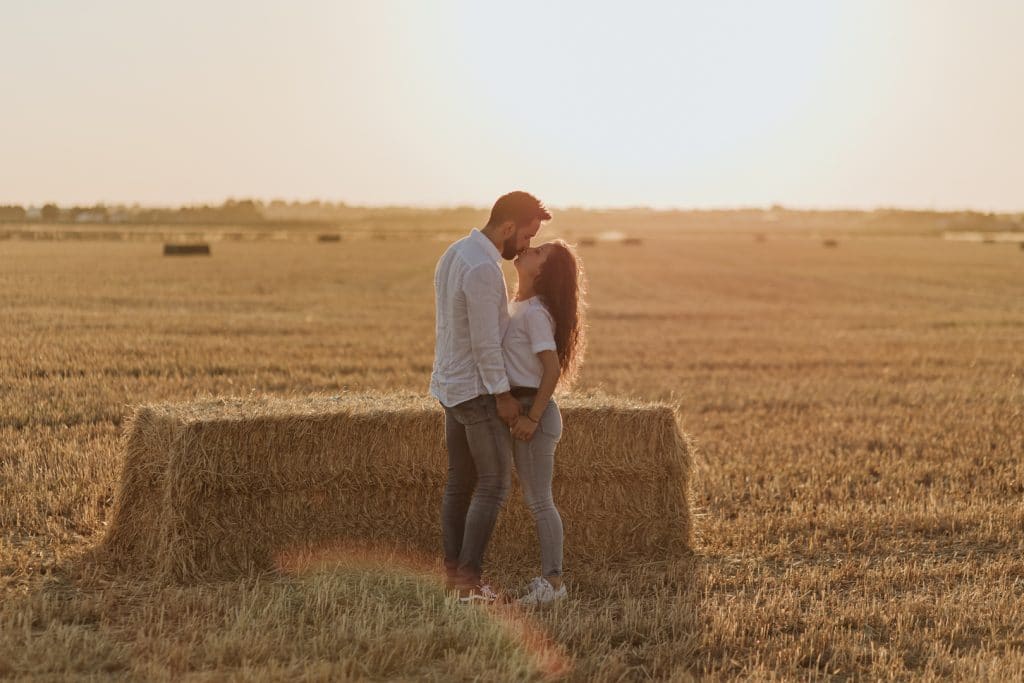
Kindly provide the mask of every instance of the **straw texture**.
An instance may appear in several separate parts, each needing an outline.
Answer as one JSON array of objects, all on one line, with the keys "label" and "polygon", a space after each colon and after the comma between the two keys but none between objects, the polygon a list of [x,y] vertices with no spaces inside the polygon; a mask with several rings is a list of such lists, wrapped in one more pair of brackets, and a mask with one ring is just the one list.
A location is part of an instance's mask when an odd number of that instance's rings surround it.
[{"label": "straw texture", "polygon": [[[410,394],[350,394],[335,397],[219,399],[189,403],[139,406],[131,418],[125,435],[126,461],[113,519],[102,549],[119,565],[183,581],[225,577],[272,568],[280,554],[340,541],[375,544],[407,552],[440,555],[440,507],[447,466],[442,410],[434,401]],[[561,400],[565,431],[556,453],[554,496],[565,525],[565,565],[665,560],[689,549],[691,534],[688,493],[691,454],[672,407],[593,396]],[[487,562],[537,564],[538,548],[534,523],[515,483],[488,550]]]}]

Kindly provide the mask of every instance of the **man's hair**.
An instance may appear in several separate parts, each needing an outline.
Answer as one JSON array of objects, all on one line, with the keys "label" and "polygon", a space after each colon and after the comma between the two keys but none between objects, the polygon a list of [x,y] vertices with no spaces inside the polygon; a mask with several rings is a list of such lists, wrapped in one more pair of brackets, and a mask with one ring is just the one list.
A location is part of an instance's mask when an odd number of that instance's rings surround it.
[{"label": "man's hair", "polygon": [[502,196],[496,201],[493,207],[486,227],[496,227],[509,220],[513,220],[517,227],[528,224],[537,219],[544,221],[552,219],[550,213],[539,199],[524,191],[513,191]]}]

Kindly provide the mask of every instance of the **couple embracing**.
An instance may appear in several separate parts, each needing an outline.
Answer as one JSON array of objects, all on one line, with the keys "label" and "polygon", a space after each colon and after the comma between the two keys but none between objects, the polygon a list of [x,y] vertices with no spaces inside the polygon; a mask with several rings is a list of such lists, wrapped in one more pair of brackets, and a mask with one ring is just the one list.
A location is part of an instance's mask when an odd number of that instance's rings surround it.
[{"label": "couple embracing", "polygon": [[[556,386],[571,384],[581,360],[583,345],[581,271],[573,250],[561,240],[530,246],[544,222],[552,216],[535,196],[519,191],[501,196],[493,206],[487,225],[452,244],[440,259],[435,270],[436,342],[430,392],[444,406],[448,477],[442,505],[443,545],[447,584],[463,602],[494,602],[499,596],[482,578],[484,553],[510,488],[513,464],[528,508],[536,521],[542,571],[523,592],[518,601],[532,605],[553,603],[567,595],[562,580],[563,523],[552,497],[554,453],[562,431],[562,419],[553,397]],[[513,259],[518,277],[517,295],[510,304],[500,262]]]}]

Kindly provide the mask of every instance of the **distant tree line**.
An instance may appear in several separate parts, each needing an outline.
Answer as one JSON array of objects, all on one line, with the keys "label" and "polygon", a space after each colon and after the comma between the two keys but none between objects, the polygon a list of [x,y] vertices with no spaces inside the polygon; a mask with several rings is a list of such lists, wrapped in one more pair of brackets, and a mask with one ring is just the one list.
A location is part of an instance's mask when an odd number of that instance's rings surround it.
[{"label": "distant tree line", "polygon": [[[153,225],[182,224],[230,225],[357,224],[370,220],[379,225],[405,226],[412,220],[419,220],[430,210],[405,207],[355,207],[340,202],[240,199],[228,199],[219,205],[193,205],[177,207],[144,207],[137,204],[123,205],[59,206],[52,202],[40,207],[0,206],[0,223],[84,223]],[[870,211],[844,210],[800,210],[776,204],[766,208],[707,209],[660,211],[638,207],[627,209],[590,210],[580,207],[568,207],[557,211],[567,225],[575,221],[577,215],[585,215],[587,221],[602,215],[610,228],[617,228],[635,212],[644,215],[646,221],[656,220],[668,227],[696,223],[711,228],[757,227],[772,223],[796,228],[837,227],[866,230],[915,229],[925,232],[940,230],[965,230],[992,231],[1024,229],[1024,214],[1000,214],[971,211],[946,212],[927,210],[881,208]],[[461,212],[475,214],[485,210],[471,207],[454,207],[436,210],[432,213]]]},{"label": "distant tree line", "polygon": [[26,218],[26,212],[24,208],[20,206],[0,206],[0,222],[23,222]]},{"label": "distant tree line", "polygon": [[319,200],[289,202],[282,200],[274,200],[268,203],[251,199],[229,199],[219,205],[193,205],[174,208],[95,204],[90,206],[59,206],[50,202],[41,207],[25,207],[17,205],[0,206],[0,222],[7,223],[38,222],[49,223],[195,224],[249,224],[269,222],[323,222],[337,220],[351,211],[344,203],[323,202]]}]

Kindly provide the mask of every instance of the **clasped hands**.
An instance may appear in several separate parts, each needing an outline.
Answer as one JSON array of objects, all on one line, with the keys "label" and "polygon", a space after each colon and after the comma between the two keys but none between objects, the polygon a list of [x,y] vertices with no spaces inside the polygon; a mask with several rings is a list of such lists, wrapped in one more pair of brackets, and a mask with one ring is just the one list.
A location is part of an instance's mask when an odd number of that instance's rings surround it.
[{"label": "clasped hands", "polygon": [[498,396],[497,406],[499,416],[510,428],[513,438],[523,441],[529,441],[533,436],[537,428],[538,423],[525,414],[522,405],[510,395]]},{"label": "clasped hands", "polygon": [[511,427],[512,436],[516,439],[523,441],[529,441],[533,436],[539,424],[525,413],[519,415]]}]

